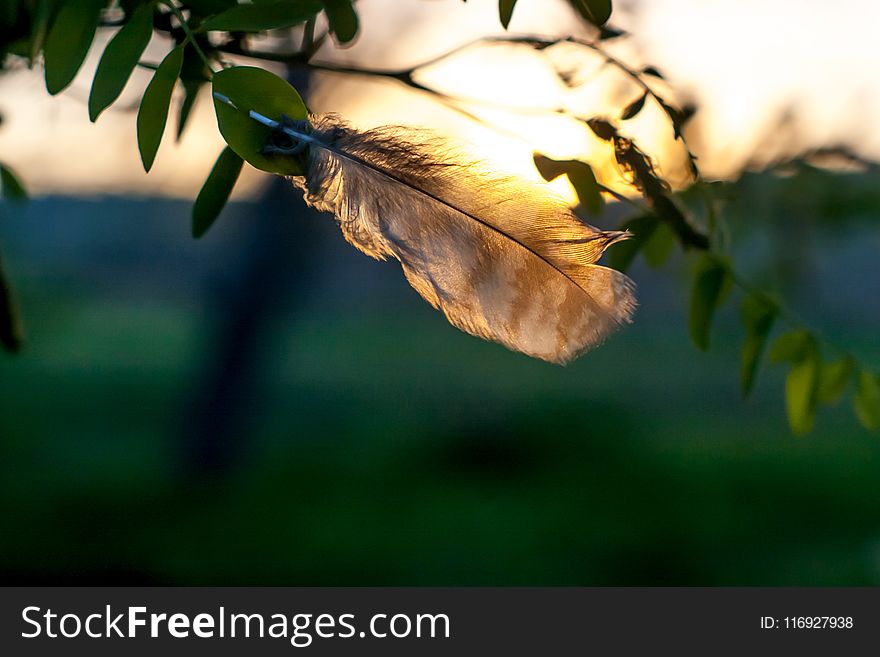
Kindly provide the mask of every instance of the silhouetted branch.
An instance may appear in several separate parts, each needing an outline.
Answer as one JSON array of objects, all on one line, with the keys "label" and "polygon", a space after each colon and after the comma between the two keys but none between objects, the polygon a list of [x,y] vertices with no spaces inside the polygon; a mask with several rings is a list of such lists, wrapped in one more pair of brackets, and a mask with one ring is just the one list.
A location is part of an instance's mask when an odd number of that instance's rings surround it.
[{"label": "silhouetted branch", "polygon": [[[311,52],[300,51],[284,53],[254,50],[243,47],[240,41],[232,41],[217,48],[223,53],[268,61],[272,61],[316,71],[371,77],[394,80],[413,90],[429,94],[447,107],[479,123],[486,124],[485,120],[464,108],[458,103],[491,104],[482,99],[452,95],[428,86],[414,79],[418,71],[441,62],[458,53],[480,44],[499,43],[523,44],[542,49],[561,43],[571,43],[588,48],[636,82],[644,92],[658,103],[673,123],[676,135],[683,144],[694,175],[699,176],[694,157],[680,133],[683,112],[672,107],[645,82],[640,73],[606,51],[597,43],[574,38],[552,39],[529,36],[498,36],[481,38],[466,43],[407,68],[390,69],[384,68],[371,68],[313,60]],[[659,193],[648,197],[651,207],[670,224],[684,246],[702,249],[708,249],[708,238],[690,225],[680,211],[672,212],[676,205],[666,197],[665,204]],[[641,211],[651,211],[646,206],[601,184],[600,189],[622,202],[632,205]],[[563,108],[529,108],[530,113],[562,114],[568,112]],[[522,135],[492,125],[491,128],[518,140],[529,142]],[[504,109],[516,112],[525,110],[504,105]],[[571,115],[578,120],[585,121],[586,117]]]},{"label": "silhouetted branch", "polygon": [[832,145],[809,150],[799,155],[774,161],[764,167],[768,170],[774,170],[806,164],[816,166],[818,160],[828,160],[851,166],[862,170],[875,172],[880,169],[880,165],[875,161],[870,160],[854,151],[846,145]]}]

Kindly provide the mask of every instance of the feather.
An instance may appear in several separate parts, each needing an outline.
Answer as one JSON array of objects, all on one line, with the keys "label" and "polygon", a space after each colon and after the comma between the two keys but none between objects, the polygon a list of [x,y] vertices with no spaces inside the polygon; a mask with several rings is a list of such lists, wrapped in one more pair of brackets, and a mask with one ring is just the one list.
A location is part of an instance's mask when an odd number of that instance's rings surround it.
[{"label": "feather", "polygon": [[311,206],[335,215],[346,240],[364,253],[378,259],[397,258],[410,285],[454,325],[467,333],[500,343],[513,350],[554,363],[564,364],[603,340],[615,327],[630,320],[635,307],[633,282],[621,272],[594,264],[608,245],[629,236],[626,232],[598,230],[577,218],[561,200],[545,188],[520,178],[496,174],[455,151],[446,141],[425,132],[401,127],[385,127],[359,132],[332,115],[314,115],[307,121],[282,120],[271,137],[265,152],[294,154],[304,149],[305,176],[291,177]]}]

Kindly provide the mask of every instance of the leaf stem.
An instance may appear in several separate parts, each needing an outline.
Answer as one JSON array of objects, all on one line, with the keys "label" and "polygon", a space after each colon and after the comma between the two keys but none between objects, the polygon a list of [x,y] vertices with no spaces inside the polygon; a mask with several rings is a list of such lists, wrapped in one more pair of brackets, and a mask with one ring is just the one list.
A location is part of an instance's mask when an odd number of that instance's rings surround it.
[{"label": "leaf stem", "polygon": [[775,310],[778,316],[792,328],[801,329],[810,333],[819,341],[824,343],[842,356],[852,356],[851,352],[828,338],[820,331],[814,328],[806,321],[788,307],[779,299],[757,289],[737,272],[728,258],[718,258],[725,268],[729,277],[736,287],[745,294],[764,301],[771,305]]},{"label": "leaf stem", "polygon": [[179,7],[175,4],[173,0],[161,0],[161,3],[168,7],[178,20],[186,37],[185,42],[189,42],[204,64],[210,75],[213,76],[214,71],[209,59],[197,41],[195,36],[182,13]]},{"label": "leaf stem", "polygon": [[[422,61],[406,69],[375,69],[336,64],[331,62],[311,62],[312,51],[307,50],[291,53],[277,53],[247,50],[232,44],[219,47],[221,51],[262,60],[282,62],[292,66],[303,66],[314,70],[394,79],[412,88],[457,101],[490,104],[480,99],[453,96],[425,86],[414,79],[414,74],[418,71],[443,61],[456,54],[481,43],[519,43],[542,49],[561,43],[570,43],[590,49],[635,82],[641,89],[657,103],[676,126],[680,118],[673,115],[674,109],[645,81],[640,73],[616,57],[607,52],[599,43],[575,38],[553,39],[528,35],[522,36],[504,36],[484,37],[464,43],[441,54]],[[695,178],[700,177],[695,157],[684,138],[679,134],[678,138],[682,144]],[[527,113],[536,113],[542,111],[549,113],[568,113],[562,108],[524,108],[516,111]]]}]

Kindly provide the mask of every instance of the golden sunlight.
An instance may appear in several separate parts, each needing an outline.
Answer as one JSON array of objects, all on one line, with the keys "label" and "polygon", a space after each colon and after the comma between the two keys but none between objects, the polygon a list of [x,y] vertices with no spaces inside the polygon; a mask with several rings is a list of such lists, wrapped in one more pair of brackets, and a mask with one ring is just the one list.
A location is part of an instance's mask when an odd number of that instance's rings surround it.
[{"label": "golden sunlight", "polygon": [[[364,0],[358,3],[362,32],[352,46],[341,50],[328,39],[315,61],[371,69],[398,70],[431,61],[413,75],[416,81],[442,92],[440,98],[377,76],[316,72],[308,100],[313,111],[338,113],[361,128],[390,123],[428,128],[454,139],[491,167],[541,181],[531,159],[536,151],[555,159],[580,159],[591,164],[600,182],[622,194],[631,191],[618,170],[609,145],[596,137],[581,119],[598,116],[619,117],[622,108],[642,94],[640,88],[599,56],[575,44],[561,44],[538,50],[527,45],[484,42],[503,33],[495,0],[436,0]],[[690,0],[616,3],[612,23],[631,31],[634,37],[607,41],[610,52],[634,68],[656,64],[672,83],[653,79],[652,86],[670,102],[681,102],[672,89],[682,90],[701,107],[688,136],[708,177],[732,177],[750,162],[766,161],[779,153],[815,145],[849,143],[868,153],[880,153],[880,137],[866,118],[880,113],[871,64],[878,59],[876,40],[867,40],[865,13],[880,13],[871,3],[843,2],[838,12],[850,17],[846,37],[825,31],[826,12],[799,12],[797,36],[789,33],[781,50],[779,37],[798,3],[781,0],[770,9],[755,0],[737,3]],[[134,102],[146,83],[147,72],[136,72],[120,103],[90,125],[85,104],[98,56],[110,32],[98,38],[92,53],[73,85],[56,100],[45,94],[40,70],[18,70],[0,79],[0,109],[6,119],[0,131],[0,153],[37,194],[129,193],[193,198],[222,146],[207,93],[203,94],[180,144],[174,142],[174,110],[153,172],[144,175],[136,151]],[[677,188],[688,181],[683,152],[660,109],[650,98],[643,110],[620,128],[654,158],[659,172]],[[521,26],[544,38],[593,37],[564,1],[519,0],[508,35],[517,35]],[[256,194],[267,177],[246,167],[235,193],[239,197]],[[549,184],[572,205],[576,197],[565,176]],[[145,59],[156,61],[168,46],[153,41]]]}]

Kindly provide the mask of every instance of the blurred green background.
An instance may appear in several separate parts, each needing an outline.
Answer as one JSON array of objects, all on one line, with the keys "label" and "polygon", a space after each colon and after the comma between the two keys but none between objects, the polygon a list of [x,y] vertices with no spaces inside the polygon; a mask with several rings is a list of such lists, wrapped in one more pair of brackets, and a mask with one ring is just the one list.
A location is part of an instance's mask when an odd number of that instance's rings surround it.
[{"label": "blurred green background", "polygon": [[[541,363],[457,332],[410,290],[395,264],[373,262],[344,243],[332,221],[307,214],[292,191],[280,185],[258,203],[233,203],[204,241],[189,239],[188,203],[154,199],[39,199],[23,206],[0,205],[0,244],[26,320],[29,342],[24,354],[0,359],[0,569],[6,583],[414,585],[817,585],[880,584],[880,439],[862,430],[847,407],[823,410],[813,434],[797,439],[786,429],[781,369],[763,368],[754,398],[743,402],[738,389],[740,330],[732,303],[718,317],[709,353],[699,353],[688,341],[685,320],[687,262],[678,258],[660,271],[634,267],[642,303],[634,324],[565,369]],[[749,176],[737,187],[739,214],[731,218],[743,251],[761,262],[790,259],[792,299],[807,317],[874,366],[880,363],[878,247],[876,175],[833,177],[813,173],[818,178]]]}]

